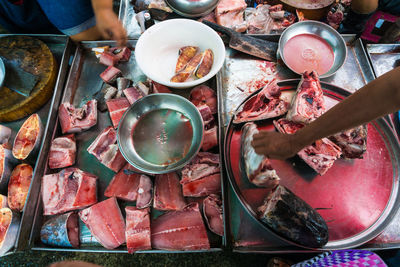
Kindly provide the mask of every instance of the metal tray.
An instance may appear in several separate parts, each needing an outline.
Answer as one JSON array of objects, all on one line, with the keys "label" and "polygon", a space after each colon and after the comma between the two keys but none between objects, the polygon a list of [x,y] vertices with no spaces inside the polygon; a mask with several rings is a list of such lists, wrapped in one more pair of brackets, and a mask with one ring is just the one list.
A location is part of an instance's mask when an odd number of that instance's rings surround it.
[{"label": "metal tray", "polygon": [[[274,78],[281,80],[299,78],[296,74],[292,72],[280,62],[274,64],[240,53],[228,48],[226,58],[225,64],[218,75],[218,89],[223,100],[220,104],[222,112],[222,121],[226,129],[234,110],[240,105],[245,98],[263,86],[270,80]],[[227,189],[229,203],[228,210],[230,230],[229,237],[232,241],[233,250],[237,252],[276,253],[284,253],[307,252],[311,251],[298,247],[292,246],[273,235],[269,234],[265,234],[265,229],[256,221],[252,218],[243,206],[230,185]],[[342,35],[347,43],[348,53],[345,64],[341,67],[336,74],[328,78],[322,79],[321,81],[339,86],[349,92],[354,92],[374,79],[374,74],[369,62],[361,40],[357,40],[353,42],[355,35]],[[279,40],[279,35],[252,35],[255,37],[275,41]],[[362,247],[374,249],[369,243]]]},{"label": "metal tray", "polygon": [[[32,37],[37,38],[44,42],[49,47],[55,58],[59,67],[57,77],[57,81],[54,88],[53,98],[37,111],[43,123],[44,128],[44,132],[39,154],[35,163],[33,175],[25,207],[22,214],[21,221],[14,250],[13,252],[27,248],[30,231],[33,221],[33,217],[39,193],[37,189],[37,185],[40,181],[43,172],[40,165],[41,159],[44,155],[43,151],[46,150],[46,142],[43,141],[52,133],[51,123],[54,119],[54,109],[58,106],[69,65],[70,54],[69,52],[73,45],[67,36],[60,35],[27,35]],[[26,119],[26,118],[11,122],[2,124],[12,129],[13,131],[11,138],[14,139],[16,134],[20,128],[22,124]],[[10,36],[9,34],[3,34],[0,37]]]},{"label": "metal tray", "polygon": [[400,65],[400,44],[367,44],[366,49],[374,71],[375,77],[378,77]]},{"label": "metal tray", "polygon": [[[319,212],[327,222],[331,240],[320,250],[346,249],[358,246],[377,236],[391,221],[400,206],[400,196],[398,195],[400,158],[400,148],[392,130],[383,119],[379,119],[368,125],[368,149],[362,160],[338,160],[325,175],[320,176],[307,166],[298,158],[285,161],[271,160],[272,164],[281,178],[280,182],[315,208],[322,208]],[[225,151],[228,176],[235,193],[246,209],[259,224],[271,233],[270,228],[257,219],[256,210],[262,203],[269,190],[256,187],[250,184],[245,177],[241,176],[239,167],[241,127],[233,124],[231,120],[227,130]],[[325,96],[325,104],[330,108],[349,95],[347,91],[326,83],[321,83]],[[278,83],[282,90],[295,92],[300,79],[282,81]],[[258,123],[258,129],[274,129],[271,119]],[[284,239],[288,244],[293,244],[293,242]],[[379,195],[375,194],[378,189]]]},{"label": "metal tray", "polygon": [[[101,87],[102,83],[99,74],[106,69],[104,65],[98,63],[98,60],[90,48],[109,45],[116,46],[116,43],[112,41],[100,41],[96,42],[83,42],[77,47],[71,69],[64,92],[62,102],[69,101],[76,106],[89,100],[94,93]],[[106,112],[98,112],[98,121],[97,125],[87,131],[76,135],[77,145],[77,162],[74,166],[94,174],[99,177],[98,184],[98,197],[99,201],[106,199],[103,193],[113,177],[116,174],[96,160],[86,152],[86,149],[103,129],[112,124],[107,110]],[[39,198],[34,216],[34,221],[29,242],[33,250],[60,251],[90,252],[119,253],[127,253],[126,245],[113,250],[106,249],[94,241],[87,228],[80,220],[81,240],[81,245],[80,249],[52,247],[42,244],[40,240],[40,229],[44,220],[43,211],[43,204],[40,197]],[[167,253],[204,252],[221,251],[227,242],[225,236],[220,237],[208,231],[211,248],[210,250],[194,251],[173,251],[155,250],[139,251],[136,253]],[[118,66],[121,70],[124,76],[136,82],[146,80],[146,76],[142,73],[135,62],[134,54],[133,52],[130,61]],[[52,126],[54,130],[53,135],[45,140],[49,145],[55,137],[61,135],[60,127],[58,127],[58,118],[55,118]],[[44,170],[44,174],[51,172],[47,167],[47,156],[49,147],[42,151],[46,156],[40,161],[40,165]],[[221,170],[222,200],[225,204],[224,189],[224,176],[222,172],[223,168],[223,158],[220,152]],[[172,89],[173,92],[185,97],[189,96],[190,90],[186,90]],[[223,146],[223,136],[222,131],[219,131],[219,137],[220,143],[219,150],[221,153]],[[216,88],[216,80],[214,78],[209,81],[208,85],[212,88]],[[154,218],[162,213],[152,209],[152,217]],[[130,40],[127,45],[134,47],[137,40]],[[226,228],[224,219],[224,231]],[[196,200],[192,197],[190,200]],[[219,94],[217,99],[220,100]]]}]

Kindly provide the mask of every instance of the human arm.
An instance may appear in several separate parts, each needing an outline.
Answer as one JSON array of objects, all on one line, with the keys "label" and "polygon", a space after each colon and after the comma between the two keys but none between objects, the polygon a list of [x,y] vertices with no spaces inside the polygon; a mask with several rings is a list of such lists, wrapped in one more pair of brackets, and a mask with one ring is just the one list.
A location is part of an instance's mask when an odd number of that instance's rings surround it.
[{"label": "human arm", "polygon": [[381,76],[363,87],[353,94],[330,109],[320,117],[296,132],[294,135],[287,135],[275,132],[270,132],[262,131],[258,134],[254,135],[252,144],[255,149],[256,153],[266,155],[271,158],[285,159],[295,155],[300,150],[306,146],[312,144],[314,141],[357,126],[363,124],[387,114],[392,113],[400,109],[400,66]]},{"label": "human arm", "polygon": [[126,44],[127,38],[126,30],[124,28],[121,22],[116,15],[113,10],[113,0],[92,0],[92,4],[93,8],[96,18],[96,25],[102,36],[106,39],[113,39],[117,41],[118,45],[122,46]]}]

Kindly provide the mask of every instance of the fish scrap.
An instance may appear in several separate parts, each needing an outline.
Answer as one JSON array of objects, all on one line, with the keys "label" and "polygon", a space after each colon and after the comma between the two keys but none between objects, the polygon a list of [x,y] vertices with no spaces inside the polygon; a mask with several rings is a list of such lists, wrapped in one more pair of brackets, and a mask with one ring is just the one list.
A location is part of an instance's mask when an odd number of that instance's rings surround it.
[{"label": "fish scrap", "polygon": [[6,192],[9,179],[14,166],[17,164],[18,160],[14,158],[13,154],[12,156],[12,151],[4,147],[4,145],[0,145],[0,191]]},{"label": "fish scrap", "polygon": [[109,100],[117,97],[117,93],[119,93],[118,89],[108,84],[104,83],[103,82],[102,88],[93,95],[93,97],[97,102],[97,107],[99,111],[103,112],[107,110],[107,107],[106,102]]},{"label": "fish scrap", "polygon": [[62,131],[63,134],[70,133],[76,133],[81,132],[87,130],[97,124],[97,100],[90,100],[84,105],[80,108],[76,108],[68,102],[62,103],[59,108],[59,119]]},{"label": "fish scrap", "polygon": [[56,138],[52,141],[50,146],[48,163],[50,168],[53,169],[62,168],[71,166],[75,163],[76,153],[76,143],[74,134],[68,135]]},{"label": "fish scrap", "polygon": [[219,196],[217,195],[211,194],[203,200],[203,214],[207,224],[208,228],[214,233],[220,236],[223,236],[224,231],[223,226],[223,217],[222,202]]},{"label": "fish scrap", "polygon": [[328,138],[342,149],[342,157],[346,159],[362,159],[363,155],[366,151],[367,147],[367,128],[364,124],[355,128],[347,130],[329,137]]},{"label": "fish scrap", "polygon": [[255,123],[249,122],[244,125],[242,129],[241,142],[241,168],[240,168],[242,175],[248,179],[251,183],[257,186],[262,187],[270,188],[271,189],[275,187],[279,184],[280,179],[276,172],[273,168],[268,158],[263,155],[260,155],[256,153],[251,143],[253,140],[253,136],[259,132]]},{"label": "fish scrap", "polygon": [[139,209],[130,206],[125,208],[126,214],[126,240],[128,251],[128,253],[133,253],[139,250],[146,250],[151,249],[151,239],[150,216],[150,212],[149,208],[143,209]]},{"label": "fish scrap", "polygon": [[60,247],[68,247],[79,248],[79,231],[78,214],[73,212],[69,212],[64,214],[53,217],[48,220],[43,224],[41,229],[40,234],[41,241],[45,244]]},{"label": "fish scrap", "polygon": [[216,20],[219,25],[227,27],[232,29],[238,32],[245,32],[247,28],[247,24],[244,20],[244,12],[247,7],[246,1],[242,0],[220,0],[218,4],[215,9],[215,14]]}]

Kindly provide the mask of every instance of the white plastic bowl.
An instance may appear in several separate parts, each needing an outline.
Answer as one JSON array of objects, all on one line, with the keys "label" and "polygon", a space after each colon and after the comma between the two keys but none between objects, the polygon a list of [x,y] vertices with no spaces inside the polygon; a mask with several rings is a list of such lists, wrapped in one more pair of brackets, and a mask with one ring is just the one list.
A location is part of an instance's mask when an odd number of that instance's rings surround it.
[{"label": "white plastic bowl", "polygon": [[[221,68],[225,59],[225,47],[223,42],[219,35],[212,29],[204,24],[193,20],[185,19],[171,19],[156,24],[152,26],[143,33],[138,40],[135,49],[135,56],[137,64],[146,76],[155,81],[166,86],[174,88],[186,88],[198,85],[212,78]],[[178,57],[178,50],[184,46],[198,46],[201,52],[207,49],[212,49],[214,55],[214,59],[212,67],[209,73],[205,76],[201,78],[181,83],[173,82],[169,82],[175,73],[175,68]]]}]

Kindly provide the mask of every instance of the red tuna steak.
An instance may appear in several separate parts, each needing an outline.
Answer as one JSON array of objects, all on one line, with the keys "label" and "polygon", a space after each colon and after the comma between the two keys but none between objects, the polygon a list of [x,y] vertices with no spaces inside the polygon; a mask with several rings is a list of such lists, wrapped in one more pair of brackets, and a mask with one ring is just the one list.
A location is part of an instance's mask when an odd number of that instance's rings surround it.
[{"label": "red tuna steak", "polygon": [[116,248],[125,243],[125,223],[116,199],[114,197],[105,200],[94,205],[79,212],[80,219],[84,222],[89,229],[91,233],[104,247],[108,249],[112,249]]},{"label": "red tuna steak", "polygon": [[85,172],[77,168],[68,168],[56,173],[43,176],[42,181],[42,197],[44,209],[44,215],[52,215],[62,213],[68,211],[84,208],[97,202],[97,177],[91,173]]},{"label": "red tuna steak", "polygon": [[28,193],[32,178],[33,168],[29,165],[24,163],[16,166],[11,174],[8,186],[8,204],[10,208],[15,211],[22,211],[24,207]]},{"label": "red tuna steak", "polygon": [[100,56],[99,63],[103,64],[107,66],[113,66],[118,63],[118,58],[113,54],[107,51],[106,51],[100,54]]},{"label": "red tuna steak", "polygon": [[309,72],[305,71],[299,84],[295,95],[292,100],[291,106],[286,118],[291,121],[304,123],[308,123],[314,120],[320,116],[325,112],[325,105],[323,93],[320,83],[318,75],[315,71]]},{"label": "red tuna steak", "polygon": [[126,215],[126,232],[125,230],[127,247],[129,253],[133,253],[139,250],[146,250],[151,249],[151,238],[150,219],[149,208],[145,209],[138,209],[134,207],[125,207]]},{"label": "red tuna steak", "polygon": [[114,177],[106,189],[104,195],[107,197],[116,197],[128,201],[136,201],[138,195],[137,191],[139,186],[141,174],[136,173],[134,168],[128,162]]},{"label": "red tuna steak", "polygon": [[205,104],[206,105],[210,108],[212,113],[215,114],[217,113],[217,97],[214,90],[209,87],[205,85],[199,85],[192,89],[190,93],[190,97],[189,98],[192,103],[197,107]]},{"label": "red tuna steak", "polygon": [[116,143],[117,139],[117,135],[115,130],[111,125],[102,131],[99,135],[88,148],[87,151],[98,159],[101,163],[115,172],[118,172],[126,163],[125,159],[120,152]]},{"label": "red tuna steak", "polygon": [[97,121],[97,100],[89,100],[85,105],[80,108],[76,108],[68,102],[61,104],[59,108],[59,119],[62,131],[63,134],[68,133],[75,133],[84,131],[90,128],[95,125],[96,125]]},{"label": "red tuna steak", "polygon": [[111,99],[106,102],[112,122],[114,128],[117,128],[120,121],[124,113],[130,106],[130,104],[126,97],[121,97],[117,99]]},{"label": "red tuna steak", "polygon": [[117,68],[113,66],[109,66],[107,69],[100,74],[100,78],[105,82],[110,84],[115,82],[117,78],[121,76],[122,75],[121,71]]},{"label": "red tuna steak", "polygon": [[[321,175],[325,174],[333,165],[336,159],[340,157],[342,153],[340,148],[327,138],[323,138],[316,141],[311,145],[304,148],[298,152],[298,156],[302,159],[312,168]],[[281,119],[273,123],[280,133],[292,134],[296,132],[296,131],[304,126],[303,124],[292,122],[285,119]]]},{"label": "red tuna steak", "polygon": [[186,203],[182,194],[182,189],[179,183],[179,179],[178,175],[174,172],[171,173],[163,174],[155,176],[154,199],[153,207],[158,210],[180,210],[186,206]]},{"label": "red tuna steak", "polygon": [[144,175],[141,175],[138,190],[138,194],[136,203],[136,207],[140,209],[146,208],[150,206],[153,198],[153,184],[151,180],[148,176]]},{"label": "red tuna steak", "polygon": [[286,113],[290,104],[285,98],[281,97],[281,91],[275,79],[268,84],[256,95],[251,98],[245,102],[239,111],[235,114],[234,123],[238,123],[262,120],[277,117],[282,115]]},{"label": "red tuna steak", "polygon": [[203,213],[207,223],[209,229],[216,234],[222,236],[224,231],[223,228],[223,217],[222,202],[219,196],[217,195],[212,194],[203,200]]},{"label": "red tuna steak", "polygon": [[38,114],[33,114],[24,122],[17,134],[14,140],[14,143],[12,151],[13,156],[17,159],[23,160],[29,157],[29,155],[34,154],[38,151],[40,144],[41,136],[42,138],[43,128],[42,123]]},{"label": "red tuna steak", "polygon": [[210,249],[209,241],[202,217],[197,203],[193,203],[186,206],[182,211],[174,211],[168,212],[160,216],[152,222],[151,229],[151,243],[153,248],[169,250],[205,250]]},{"label": "red tuna steak", "polygon": [[62,168],[66,167],[71,166],[75,163],[76,151],[76,147],[75,136],[72,134],[56,138],[52,141],[49,153],[49,166],[51,169]]},{"label": "red tuna steak", "polygon": [[144,95],[141,90],[140,90],[136,87],[130,87],[123,90],[124,94],[126,97],[129,103],[132,104],[134,103],[141,98],[145,96]]}]

